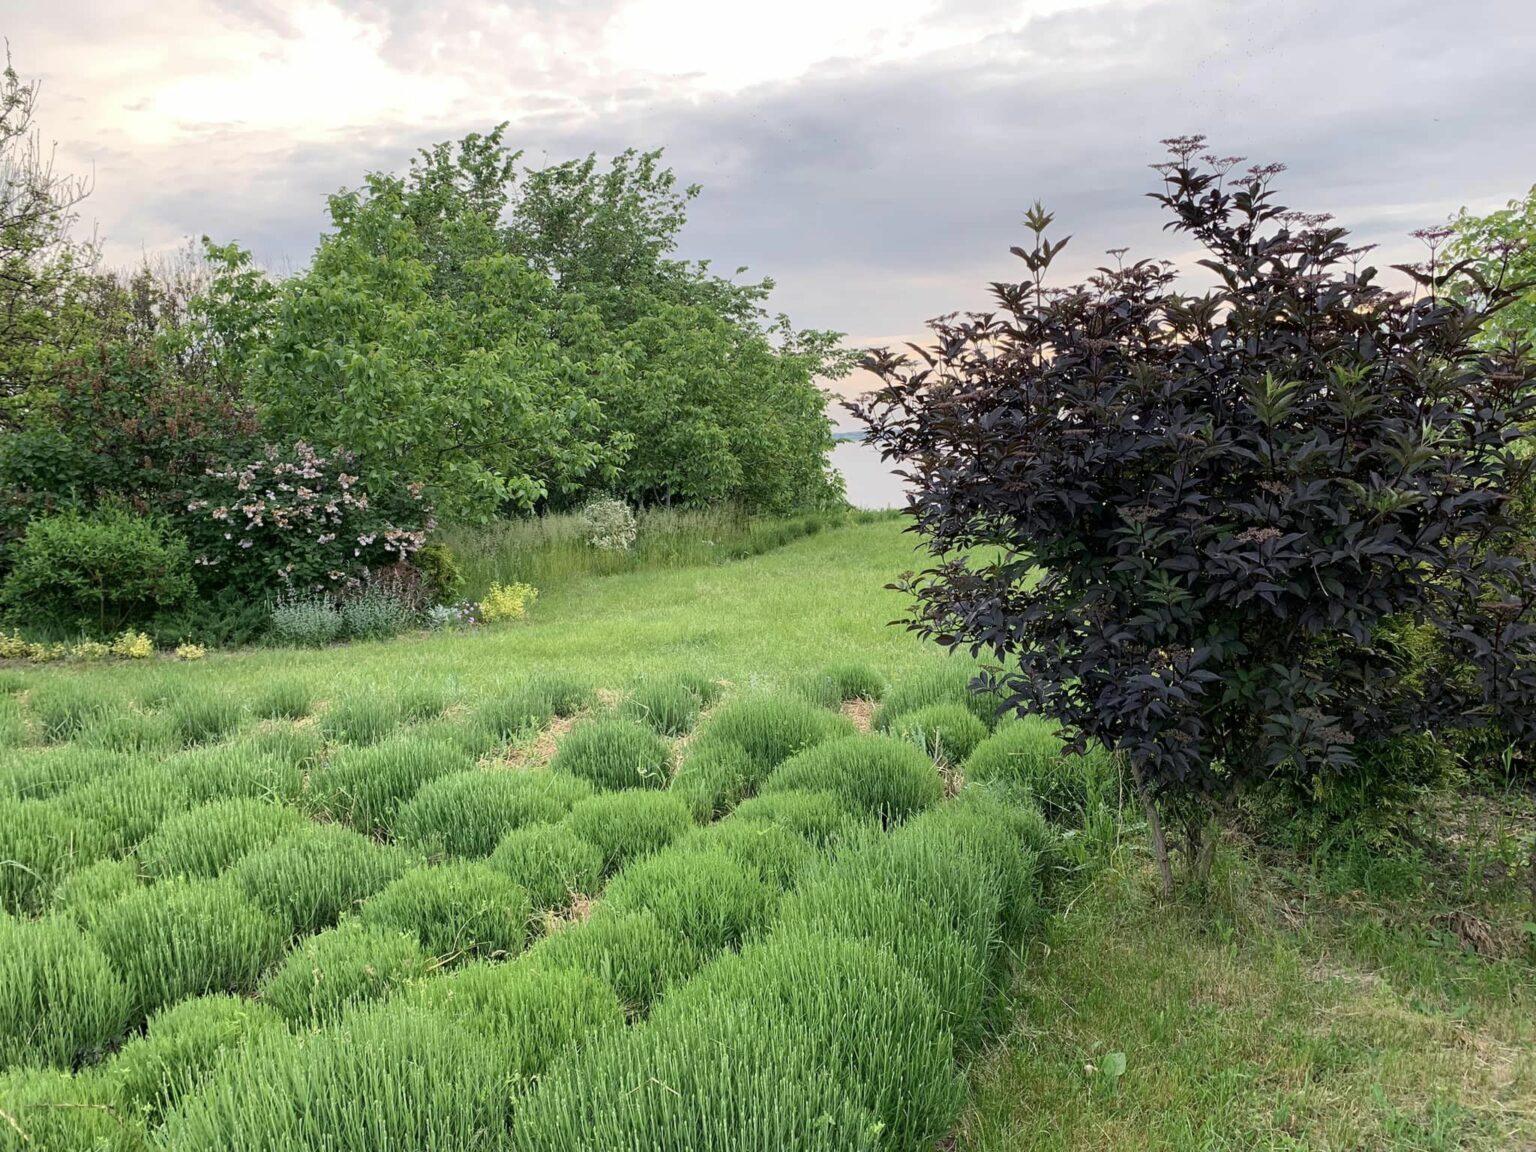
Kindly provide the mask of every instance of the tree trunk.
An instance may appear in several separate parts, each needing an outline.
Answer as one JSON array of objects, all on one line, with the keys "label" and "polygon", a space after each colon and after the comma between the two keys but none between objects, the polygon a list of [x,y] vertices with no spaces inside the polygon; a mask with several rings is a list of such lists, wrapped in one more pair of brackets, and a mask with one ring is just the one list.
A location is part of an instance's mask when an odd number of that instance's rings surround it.
[{"label": "tree trunk", "polygon": [[1161,895],[1165,899],[1171,898],[1173,891],[1173,880],[1167,845],[1161,820],[1154,801],[1147,788],[1139,766],[1132,760],[1131,767],[1133,783],[1147,820],[1152,847],[1159,873]]}]

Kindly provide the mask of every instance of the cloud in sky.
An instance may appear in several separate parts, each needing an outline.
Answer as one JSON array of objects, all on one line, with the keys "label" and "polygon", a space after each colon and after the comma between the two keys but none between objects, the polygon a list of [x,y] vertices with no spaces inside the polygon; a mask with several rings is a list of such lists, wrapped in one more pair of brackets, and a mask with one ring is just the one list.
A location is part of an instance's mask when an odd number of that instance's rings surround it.
[{"label": "cloud in sky", "polygon": [[51,0],[0,17],[19,71],[44,80],[40,121],[66,169],[94,172],[96,190],[87,207],[117,262],[176,246],[188,235],[240,240],[279,271],[304,265],[323,223],[324,196],[375,168],[402,168],[415,148],[505,120],[531,162],[664,144],[682,180],[705,185],[684,237],[685,254],[775,277],[776,303],[801,325],[845,330],[860,344],[912,338],[931,315],[985,304],[985,282],[1018,275],[1008,251],[1028,203],[1043,198],[1074,237],[1067,273],[1084,271],[1121,243],[1138,255],[1189,256],[1144,197],[1162,136],[1202,130],[1216,149],[1289,164],[1280,186],[1289,204],[1333,213],[1392,260],[1416,255],[1405,232],[1467,206],[1485,209],[1522,192],[1535,179],[1536,7],[1527,0],[1290,0],[732,0],[464,0],[450,4],[397,0],[157,0],[152,6]]}]

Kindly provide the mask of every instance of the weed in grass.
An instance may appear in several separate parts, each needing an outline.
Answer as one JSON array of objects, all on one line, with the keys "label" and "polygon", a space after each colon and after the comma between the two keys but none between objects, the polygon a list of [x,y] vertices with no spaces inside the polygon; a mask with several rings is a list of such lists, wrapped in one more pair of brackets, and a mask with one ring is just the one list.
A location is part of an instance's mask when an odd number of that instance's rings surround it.
[{"label": "weed in grass", "polygon": [[282,803],[292,802],[300,796],[304,781],[304,766],[299,762],[266,750],[271,745],[254,737],[238,743],[194,749],[164,761],[164,766],[181,780],[191,803],[205,803],[224,798],[244,797]]},{"label": "weed in grass", "polygon": [[878,702],[886,692],[887,686],[885,679],[880,673],[863,664],[841,664],[827,668],[821,672],[804,678],[797,683],[798,694],[819,707],[834,709],[849,701],[858,700]]},{"label": "weed in grass", "polygon": [[676,1016],[680,1027],[703,1024],[716,1015],[737,1006],[786,1024],[817,1060],[825,1075],[879,1118],[883,1148],[917,1151],[934,1148],[951,1131],[966,1093],[944,1017],[929,991],[882,948],[844,938],[777,932],[767,939],[721,958],[659,1004],[652,1022],[665,1026]]},{"label": "weed in grass", "polygon": [[871,818],[853,811],[846,799],[830,792],[802,791],[782,791],[755,797],[743,802],[734,809],[729,823],[769,823],[783,826],[817,848],[827,849],[850,837],[874,827]]},{"label": "weed in grass", "polygon": [[626,1017],[614,992],[602,981],[574,969],[553,969],[521,964],[471,964],[441,978],[420,983],[411,990],[411,1000],[483,1036],[492,1045],[507,1077],[534,1078],[597,1034],[622,1030]]},{"label": "weed in grass", "polygon": [[27,923],[0,917],[0,1070],[24,1063],[69,1068],[76,1059],[98,1051],[120,1035],[128,1020],[129,996],[124,984],[113,972],[104,953],[74,923],[61,917],[51,917]]},{"label": "weed in grass", "polygon": [[700,740],[706,743],[721,741],[738,745],[749,755],[756,766],[758,779],[778,764],[804,749],[839,737],[853,735],[855,730],[846,717],[828,712],[802,700],[761,697],[733,701],[720,708],[700,731]]},{"label": "weed in grass", "polygon": [[0,795],[23,799],[44,799],[56,796],[70,788],[111,774],[133,763],[124,755],[107,750],[67,744],[55,747],[30,748],[0,754]]},{"label": "weed in grass", "polygon": [[750,782],[758,776],[758,768],[748,753],[738,745],[721,739],[701,743],[689,749],[669,784],[669,791],[689,805],[696,821],[703,823],[727,813],[745,794]]},{"label": "weed in grass", "polygon": [[363,923],[387,930],[413,933],[429,954],[449,962],[474,956],[493,957],[519,953],[525,942],[531,909],[528,894],[505,873],[479,861],[457,861],[408,871],[363,904],[361,916]]},{"label": "weed in grass", "polygon": [[232,695],[212,688],[196,687],[185,691],[172,702],[169,709],[172,725],[180,743],[185,746],[215,743],[221,741],[238,727],[243,713],[241,702]]},{"label": "weed in grass", "polygon": [[203,804],[168,819],[138,847],[137,855],[148,875],[157,878],[170,876],[213,877],[249,851],[269,845],[303,823],[304,816],[292,808],[255,799],[240,797]]},{"label": "weed in grass", "polygon": [[400,808],[392,825],[397,840],[429,854],[474,857],[488,856],[508,832],[529,824],[552,823],[563,819],[573,804],[592,795],[591,786],[578,778],[541,771],[510,771],[471,769],[444,775],[423,785],[411,800]]},{"label": "weed in grass", "polygon": [[102,1072],[118,1082],[124,1102],[155,1123],[207,1077],[223,1055],[251,1042],[260,1032],[283,1030],[283,1019],[266,1006],[243,997],[223,993],[190,998],[151,1014],[145,1033],[130,1039]]},{"label": "weed in grass", "polygon": [[673,737],[682,736],[692,729],[699,715],[699,704],[697,698],[682,682],[674,680],[661,680],[643,684],[636,688],[622,701],[619,710],[621,716],[646,726],[661,736]]},{"label": "weed in grass", "polygon": [[663,788],[670,780],[671,750],[667,743],[647,727],[622,717],[605,716],[579,723],[561,741],[549,766],[551,771],[581,778],[600,789]]},{"label": "weed in grass", "polygon": [[895,737],[912,742],[933,760],[957,767],[988,735],[985,725],[965,706],[951,702],[925,706],[903,714],[892,722],[888,730]]},{"label": "weed in grass", "polygon": [[143,1152],[145,1136],[142,1126],[126,1113],[115,1082],[92,1069],[73,1074],[55,1069],[21,1068],[0,1075],[0,1152]]},{"label": "weed in grass", "polygon": [[404,984],[429,972],[431,960],[412,934],[349,920],[302,940],[265,981],[260,992],[262,1001],[289,1023],[316,1028],[336,1022],[347,1008],[387,998]]},{"label": "weed in grass", "polygon": [[531,824],[508,831],[487,861],[490,867],[504,873],[527,892],[533,910],[541,912],[565,909],[579,895],[597,895],[605,858],[600,850],[561,824]]},{"label": "weed in grass", "polygon": [[609,882],[602,897],[606,906],[617,912],[649,910],[664,929],[684,937],[701,956],[711,956],[722,949],[736,946],[749,934],[766,925],[777,904],[778,890],[726,853],[718,850],[686,850],[675,846],[627,867]]},{"label": "weed in grass", "polygon": [[308,825],[238,860],[226,874],[249,898],[280,918],[295,933],[311,933],[335,923],[339,917],[398,877],[412,861],[398,850],[377,843],[349,829],[333,825]]},{"label": "weed in grass", "polygon": [[285,924],[247,899],[236,886],[220,880],[186,880],[175,877],[131,893],[102,910],[90,932],[128,988],[130,1006],[135,1019],[186,996],[222,991],[251,992],[264,969],[280,954],[288,935]]},{"label": "weed in grass", "polygon": [[279,679],[264,684],[252,699],[252,714],[261,719],[279,719],[298,720],[306,718],[313,708],[313,694],[308,684],[300,681]]},{"label": "weed in grass", "polygon": [[934,764],[914,745],[888,736],[854,736],[821,744],[796,755],[779,766],[760,787],[765,796],[787,791],[827,792],[839,797],[854,811],[876,817],[888,825],[901,822],[918,811],[937,803],[942,798],[942,783]]},{"label": "weed in grass", "polygon": [[371,747],[341,749],[311,772],[309,782],[310,800],[317,810],[364,833],[387,833],[400,806],[410,800],[423,785],[438,778],[467,769],[471,763],[468,756],[452,744],[422,739],[414,735],[401,735]]},{"label": "weed in grass", "polygon": [[71,679],[54,679],[34,687],[29,694],[28,705],[43,740],[49,743],[62,743],[75,739],[88,725],[99,723],[124,709],[122,701],[99,687]]},{"label": "weed in grass", "polygon": [[191,802],[187,788],[178,772],[165,762],[134,764],[96,780],[75,787],[60,795],[55,802],[63,809],[91,821],[100,828],[110,851],[119,854],[132,850],[170,816],[188,809]]},{"label": "weed in grass", "polygon": [[376,743],[394,731],[400,724],[402,717],[400,703],[395,697],[374,692],[370,692],[341,699],[331,704],[321,718],[321,728],[328,740],[355,745],[368,745]]},{"label": "weed in grass", "polygon": [[605,874],[610,874],[629,863],[659,850],[692,826],[689,809],[683,801],[667,793],[630,791],[597,795],[574,804],[564,824],[578,836],[597,847],[603,855]]},{"label": "weed in grass", "polygon": [[95,924],[103,910],[124,896],[138,889],[141,881],[137,863],[133,858],[119,859],[101,859],[63,876],[52,892],[51,910],[71,919],[82,928],[89,928]]},{"label": "weed in grass", "polygon": [[185,1097],[167,1118],[158,1144],[167,1152],[203,1152],[216,1147],[247,1152],[286,1152],[322,1148],[329,1152],[377,1152],[381,1149],[430,1149],[434,1152],[478,1152],[499,1142],[506,1128],[509,1099],[507,1074],[497,1054],[477,1033],[438,1013],[389,1001],[349,1012],[337,1025],[303,1037],[265,1032],[218,1064],[201,1088]]},{"label": "weed in grass", "polygon": [[60,806],[57,801],[0,799],[0,907],[17,915],[33,913],[44,907],[56,883],[68,873],[106,855],[111,842],[105,829],[94,821]]},{"label": "weed in grass", "polygon": [[1000,703],[994,694],[972,691],[971,682],[978,671],[975,667],[961,660],[950,660],[927,665],[895,683],[887,692],[875,717],[875,727],[882,731],[888,731],[901,716],[935,704],[952,703],[964,705],[989,729],[995,725]]},{"label": "weed in grass", "polygon": [[603,982],[635,1013],[646,1013],[663,991],[687,979],[698,969],[700,957],[679,935],[664,929],[651,911],[620,914],[599,904],[590,919],[561,927],[536,942],[519,961],[519,966],[578,971]]},{"label": "weed in grass", "polygon": [[475,711],[469,723],[471,727],[483,733],[495,745],[505,744],[529,737],[548,724],[554,714],[554,706],[549,696],[537,685],[526,685],[504,691],[483,702]]}]

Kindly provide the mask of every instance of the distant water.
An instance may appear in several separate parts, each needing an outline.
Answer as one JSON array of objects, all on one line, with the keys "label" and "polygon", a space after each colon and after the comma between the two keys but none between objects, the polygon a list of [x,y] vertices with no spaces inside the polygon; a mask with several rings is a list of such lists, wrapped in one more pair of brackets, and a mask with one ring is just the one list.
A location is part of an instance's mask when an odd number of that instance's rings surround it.
[{"label": "distant water", "polygon": [[882,509],[902,507],[906,504],[903,481],[895,475],[893,466],[882,461],[878,450],[861,441],[843,440],[836,444],[831,455],[831,463],[844,477],[847,499],[854,507],[865,509]]}]

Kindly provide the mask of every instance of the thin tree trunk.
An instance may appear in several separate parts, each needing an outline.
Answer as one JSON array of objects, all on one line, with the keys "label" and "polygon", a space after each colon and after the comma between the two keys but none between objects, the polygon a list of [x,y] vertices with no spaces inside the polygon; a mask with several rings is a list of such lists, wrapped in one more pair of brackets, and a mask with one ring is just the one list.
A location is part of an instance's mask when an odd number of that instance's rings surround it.
[{"label": "thin tree trunk", "polygon": [[1131,767],[1133,783],[1148,823],[1151,842],[1159,873],[1161,895],[1166,899],[1171,898],[1173,891],[1173,880],[1166,839],[1160,817],[1153,799],[1147,789],[1140,767],[1132,760]]}]

